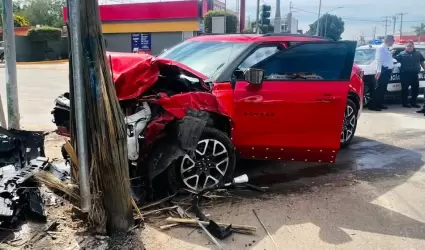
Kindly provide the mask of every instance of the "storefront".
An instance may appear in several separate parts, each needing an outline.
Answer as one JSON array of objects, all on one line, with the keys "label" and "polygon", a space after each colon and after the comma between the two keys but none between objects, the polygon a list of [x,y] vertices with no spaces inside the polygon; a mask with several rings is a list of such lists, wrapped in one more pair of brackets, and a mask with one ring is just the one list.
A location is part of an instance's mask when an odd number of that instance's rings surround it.
[{"label": "storefront", "polygon": [[[202,18],[200,4],[197,0],[190,0],[186,1],[159,2],[149,3],[142,3],[103,5],[99,7],[102,24],[102,28],[106,43],[107,51],[126,52],[131,52],[137,50],[155,55],[170,47],[184,40],[197,34],[200,30]],[[67,20],[67,9],[64,7],[64,19]]]}]

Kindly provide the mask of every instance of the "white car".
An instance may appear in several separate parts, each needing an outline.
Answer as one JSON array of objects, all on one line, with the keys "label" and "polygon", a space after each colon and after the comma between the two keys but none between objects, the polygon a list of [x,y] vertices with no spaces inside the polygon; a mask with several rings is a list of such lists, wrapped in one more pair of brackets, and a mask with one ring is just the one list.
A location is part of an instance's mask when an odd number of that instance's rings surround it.
[{"label": "white car", "polygon": [[[366,106],[370,100],[371,94],[370,89],[374,87],[375,85],[376,64],[375,55],[376,49],[381,45],[364,45],[366,46],[361,46],[356,49],[355,57],[354,61],[364,72],[364,77],[363,77],[365,89],[364,92],[364,106]],[[387,87],[388,95],[395,94],[401,92],[400,71],[400,65],[394,58],[394,67],[393,74],[391,78],[390,82]],[[425,70],[421,68],[421,72],[419,74],[420,86],[419,93],[423,93],[425,86]],[[405,49],[405,44],[394,44],[391,50],[395,50],[394,55],[396,55]],[[421,53],[425,56],[425,44],[414,44],[417,51]]]}]

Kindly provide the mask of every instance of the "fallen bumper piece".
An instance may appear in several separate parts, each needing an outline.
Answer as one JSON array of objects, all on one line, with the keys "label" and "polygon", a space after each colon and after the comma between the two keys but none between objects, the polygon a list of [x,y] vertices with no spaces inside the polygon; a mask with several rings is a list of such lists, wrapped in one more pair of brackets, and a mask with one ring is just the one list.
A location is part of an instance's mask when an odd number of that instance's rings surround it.
[{"label": "fallen bumper piece", "polygon": [[44,221],[46,217],[39,189],[31,177],[37,172],[47,169],[49,165],[47,158],[41,157],[33,160],[24,169],[16,170],[15,165],[10,165],[0,168],[0,225],[10,225],[16,222],[21,215],[31,216],[32,219]]},{"label": "fallen bumper piece", "polygon": [[13,227],[16,222],[25,215],[31,219],[39,221],[45,221],[46,219],[43,203],[38,185],[33,178],[34,174],[49,167],[48,159],[44,157],[44,133],[38,132],[15,130],[6,130],[0,126],[0,224],[3,228],[4,226]]}]

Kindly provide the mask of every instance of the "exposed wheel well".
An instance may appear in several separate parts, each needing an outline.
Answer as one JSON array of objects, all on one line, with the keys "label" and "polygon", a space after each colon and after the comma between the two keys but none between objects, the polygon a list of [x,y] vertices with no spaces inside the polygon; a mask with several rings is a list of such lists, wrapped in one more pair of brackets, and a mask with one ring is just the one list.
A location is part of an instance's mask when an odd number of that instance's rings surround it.
[{"label": "exposed wheel well", "polygon": [[229,136],[230,136],[231,125],[230,124],[229,118],[223,115],[215,113],[210,113],[210,117],[207,124],[210,126],[215,128],[225,133]]},{"label": "exposed wheel well", "polygon": [[358,111],[360,110],[360,98],[356,93],[350,92],[348,95],[348,99],[352,100],[355,104]]}]

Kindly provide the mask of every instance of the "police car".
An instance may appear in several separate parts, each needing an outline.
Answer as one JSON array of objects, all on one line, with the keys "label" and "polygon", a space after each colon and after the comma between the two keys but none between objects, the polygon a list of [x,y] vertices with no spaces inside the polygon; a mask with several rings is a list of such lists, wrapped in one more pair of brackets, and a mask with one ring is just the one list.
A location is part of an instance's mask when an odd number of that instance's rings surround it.
[{"label": "police car", "polygon": [[[381,44],[377,43],[372,44],[358,47],[356,50],[354,62],[364,71],[364,75],[363,79],[365,84],[364,85],[364,106],[366,106],[370,100],[371,96],[371,90],[375,85],[375,78],[377,63],[375,57],[376,50],[380,45]],[[401,91],[400,72],[400,65],[394,58],[394,67],[392,76],[390,82],[387,87],[388,95],[395,94],[399,93]],[[419,73],[420,87],[419,93],[422,94],[425,88],[425,70],[421,68],[421,72]],[[401,43],[394,44],[391,50],[394,51],[394,56],[402,52],[405,48],[405,43],[401,42]],[[415,43],[415,48],[418,52],[422,53],[425,58],[425,44],[421,43]]]}]

